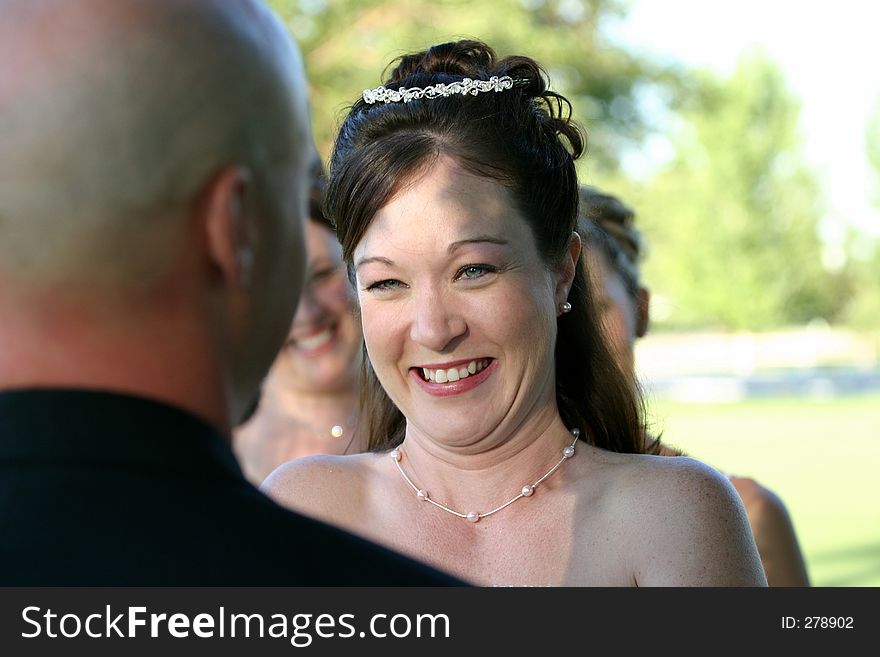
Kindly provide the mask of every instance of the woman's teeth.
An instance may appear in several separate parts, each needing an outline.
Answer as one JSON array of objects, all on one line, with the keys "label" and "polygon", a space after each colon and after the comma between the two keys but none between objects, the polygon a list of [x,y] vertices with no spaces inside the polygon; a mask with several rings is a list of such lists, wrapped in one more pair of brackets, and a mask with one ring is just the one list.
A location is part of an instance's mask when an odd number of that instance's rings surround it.
[{"label": "woman's teeth", "polygon": [[433,369],[422,368],[422,373],[425,380],[437,383],[441,383],[454,382],[467,377],[480,371],[489,365],[491,359],[485,359],[478,361],[471,361],[465,366],[453,368],[431,370]]},{"label": "woman's teeth", "polygon": [[299,338],[295,340],[297,347],[306,350],[314,350],[328,343],[333,337],[333,327],[329,327],[321,332],[311,336]]}]

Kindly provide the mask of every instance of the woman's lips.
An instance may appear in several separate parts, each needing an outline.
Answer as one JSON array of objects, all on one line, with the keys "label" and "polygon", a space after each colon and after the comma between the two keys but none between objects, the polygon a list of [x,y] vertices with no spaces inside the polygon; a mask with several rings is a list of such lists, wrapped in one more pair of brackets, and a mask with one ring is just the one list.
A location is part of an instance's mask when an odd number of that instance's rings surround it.
[{"label": "woman's lips", "polygon": [[[493,373],[497,366],[497,361],[491,357],[462,362],[451,367],[433,369],[427,368],[410,368],[410,374],[427,393],[436,396],[448,396],[460,394],[473,389],[482,383]],[[449,381],[449,375],[454,368],[459,374],[458,379]],[[460,369],[467,369],[467,376],[460,376]],[[473,374],[469,371],[473,369]]]},{"label": "woman's lips", "polygon": [[311,333],[311,334],[294,338],[287,343],[299,353],[306,356],[313,356],[318,355],[326,351],[332,347],[338,334],[338,325],[332,325]]}]

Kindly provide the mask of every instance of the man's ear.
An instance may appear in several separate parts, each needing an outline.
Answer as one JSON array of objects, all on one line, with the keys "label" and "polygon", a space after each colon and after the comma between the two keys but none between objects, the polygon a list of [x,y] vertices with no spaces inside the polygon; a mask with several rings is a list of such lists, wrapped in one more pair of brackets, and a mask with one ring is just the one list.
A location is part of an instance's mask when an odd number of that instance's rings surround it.
[{"label": "man's ear", "polygon": [[640,338],[647,334],[649,326],[650,316],[649,306],[650,302],[650,294],[649,290],[640,286],[637,292],[636,307],[636,337]]},{"label": "man's ear", "polygon": [[225,283],[232,288],[246,289],[250,284],[253,266],[253,252],[252,227],[248,225],[248,216],[245,208],[248,195],[251,191],[251,176],[247,169],[235,166],[228,166],[221,170],[212,180],[204,190],[201,207],[203,227],[205,232],[209,257],[220,273]]},{"label": "man's ear", "polygon": [[566,302],[579,262],[581,251],[581,241],[580,236],[577,232],[573,232],[571,236],[567,251],[563,257],[560,265],[556,288],[556,295],[557,309]]}]

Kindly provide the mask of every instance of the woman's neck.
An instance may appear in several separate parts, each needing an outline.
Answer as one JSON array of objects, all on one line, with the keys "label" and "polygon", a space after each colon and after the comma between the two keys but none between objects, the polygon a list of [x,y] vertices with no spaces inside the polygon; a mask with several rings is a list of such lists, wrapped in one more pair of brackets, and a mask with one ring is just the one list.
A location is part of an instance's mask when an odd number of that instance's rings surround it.
[{"label": "woman's neck", "polygon": [[364,433],[358,431],[356,420],[352,420],[355,406],[351,403],[346,404],[344,397],[338,396],[330,399],[303,397],[287,394],[280,395],[270,388],[263,392],[258,410],[250,420],[236,431],[234,446],[248,478],[255,483],[261,482],[279,465],[298,458],[318,454],[352,454],[365,451],[367,446]]},{"label": "woman's neck", "polygon": [[[473,510],[483,513],[504,503],[519,494],[525,485],[533,485],[562,460],[564,448],[572,444],[574,437],[569,429],[565,427],[554,407],[552,414],[534,416],[514,430],[508,430],[506,437],[488,435],[482,443],[482,447],[469,446],[466,453],[443,444],[415,428],[408,426],[406,438],[400,448],[401,455],[400,466],[416,488],[427,490],[432,499],[463,513]],[[555,473],[539,485],[545,487],[552,487]]]},{"label": "woman's neck", "polygon": [[347,421],[357,414],[358,395],[356,390],[343,390],[331,392],[309,393],[275,385],[268,380],[262,392],[260,407],[275,414],[299,420],[309,424],[332,426]]}]

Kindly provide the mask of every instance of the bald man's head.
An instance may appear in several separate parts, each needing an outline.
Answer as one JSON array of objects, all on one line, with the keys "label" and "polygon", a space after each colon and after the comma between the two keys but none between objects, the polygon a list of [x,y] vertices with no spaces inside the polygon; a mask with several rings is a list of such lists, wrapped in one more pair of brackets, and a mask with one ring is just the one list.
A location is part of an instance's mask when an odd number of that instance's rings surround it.
[{"label": "bald man's head", "polygon": [[272,171],[293,167],[305,170],[310,143],[302,67],[294,46],[269,10],[252,0],[5,0],[0,6],[0,275],[25,284],[75,280],[127,288],[151,284],[179,254],[186,213],[209,180],[225,165],[242,166],[253,176],[253,192],[271,196],[283,182]]}]

